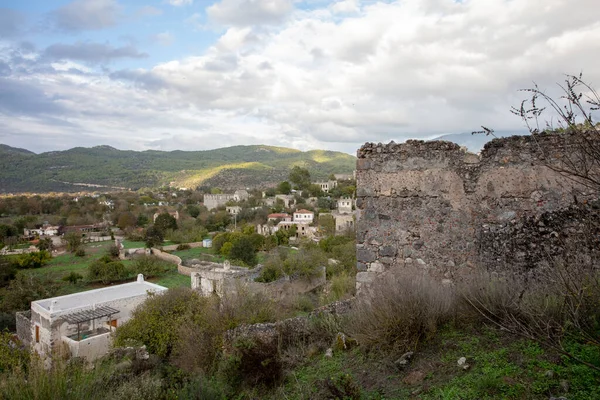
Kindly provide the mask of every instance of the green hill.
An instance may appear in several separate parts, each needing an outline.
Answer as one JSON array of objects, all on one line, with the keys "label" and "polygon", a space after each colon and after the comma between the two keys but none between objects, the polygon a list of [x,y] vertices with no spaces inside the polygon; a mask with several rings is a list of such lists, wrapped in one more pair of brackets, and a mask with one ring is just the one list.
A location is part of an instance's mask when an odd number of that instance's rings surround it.
[{"label": "green hill", "polygon": [[167,185],[192,188],[202,185],[217,186],[227,190],[243,187],[268,187],[286,179],[289,169],[296,165],[307,168],[315,179],[325,179],[330,173],[349,173],[355,169],[355,157],[341,152],[317,150],[305,152],[293,149],[261,145],[249,146],[237,146],[204,151],[142,151],[123,151],[105,145],[88,148],[78,147],[64,151],[55,151],[38,154],[0,144],[0,193],[67,191],[78,191],[97,188],[110,190],[123,188],[135,190],[146,187],[152,188]]}]

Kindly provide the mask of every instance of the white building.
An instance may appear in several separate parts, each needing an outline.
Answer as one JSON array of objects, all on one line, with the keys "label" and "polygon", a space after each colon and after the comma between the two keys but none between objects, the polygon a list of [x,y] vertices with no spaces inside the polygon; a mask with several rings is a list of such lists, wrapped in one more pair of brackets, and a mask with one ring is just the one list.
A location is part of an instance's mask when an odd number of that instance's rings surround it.
[{"label": "white building", "polygon": [[293,221],[296,222],[308,223],[309,224],[313,222],[314,217],[314,213],[311,211],[304,209],[300,209],[302,210],[298,210],[293,213]]},{"label": "white building", "polygon": [[35,301],[31,302],[31,312],[28,325],[25,313],[17,313],[17,334],[23,343],[29,343],[34,351],[43,356],[51,356],[52,352],[64,346],[73,357],[81,357],[91,361],[100,357],[107,353],[112,342],[112,331],[130,319],[134,309],[145,301],[151,293],[159,293],[167,290],[167,288],[145,281],[141,273],[135,282],[118,285],[62,296]]},{"label": "white building", "polygon": [[327,193],[328,192],[334,188],[337,187],[338,183],[337,181],[333,180],[328,180],[330,181],[316,182],[313,184],[319,185],[322,191]]},{"label": "white building", "polygon": [[237,206],[228,206],[227,205],[226,210],[230,215],[237,215],[241,212],[242,208],[243,207]]},{"label": "white building", "polygon": [[352,199],[350,198],[339,198],[337,202],[337,211],[340,213],[352,213]]}]

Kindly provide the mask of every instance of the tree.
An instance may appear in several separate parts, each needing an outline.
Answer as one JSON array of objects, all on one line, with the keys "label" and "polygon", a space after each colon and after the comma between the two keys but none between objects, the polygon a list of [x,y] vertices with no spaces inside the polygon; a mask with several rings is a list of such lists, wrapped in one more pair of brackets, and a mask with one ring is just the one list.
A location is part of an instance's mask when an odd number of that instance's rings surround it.
[{"label": "tree", "polygon": [[[600,133],[600,125],[594,121],[594,113],[600,110],[600,94],[589,84],[582,80],[582,73],[577,76],[567,74],[564,84],[558,85],[562,93],[560,97],[554,98],[541,89],[534,82],[533,87],[521,90],[530,94],[530,98],[522,101],[519,107],[512,107],[511,112],[522,119],[531,134],[537,134],[544,131],[564,134],[566,141],[556,154],[545,158],[544,165],[564,176],[596,192],[600,192],[600,141],[598,137]],[[552,113],[552,121],[556,121],[556,126],[548,120],[542,120],[542,116],[547,109]],[[472,132],[494,136],[494,130],[482,126],[483,131]]]},{"label": "tree", "polygon": [[21,254],[17,259],[17,264],[18,268],[22,269],[39,268],[46,264],[52,257],[49,252],[45,250],[41,250],[41,251],[29,253]]},{"label": "tree", "polygon": [[37,246],[39,250],[51,251],[53,248],[53,243],[51,238],[47,237],[40,239],[38,244]]},{"label": "tree", "polygon": [[256,265],[257,263],[256,249],[252,241],[249,237],[244,235],[240,237],[232,243],[231,248],[229,252],[229,257],[235,260],[239,260],[250,266]]},{"label": "tree", "polygon": [[155,247],[161,245],[164,240],[164,232],[154,226],[151,226],[147,228],[144,239],[147,248]]},{"label": "tree", "polygon": [[164,234],[168,229],[177,230],[177,220],[167,212],[159,214],[154,222],[154,228],[161,230]]},{"label": "tree", "polygon": [[194,205],[188,205],[186,208],[187,213],[193,218],[197,218],[200,213],[200,209],[198,206]]},{"label": "tree", "polygon": [[277,187],[277,191],[279,194],[283,194],[288,195],[291,191],[291,184],[287,181],[282,181]]},{"label": "tree", "polygon": [[310,172],[306,169],[298,166],[294,166],[290,171],[288,178],[289,178],[289,181],[293,183],[296,189],[303,190],[309,187],[311,182]]},{"label": "tree", "polygon": [[133,213],[129,212],[120,213],[117,224],[120,229],[124,230],[129,227],[133,227],[137,224],[137,220]]},{"label": "tree", "polygon": [[71,252],[71,253],[75,253],[79,248],[82,244],[82,236],[80,233],[76,232],[69,232],[65,234],[64,239],[66,242],[67,246],[67,250]]}]

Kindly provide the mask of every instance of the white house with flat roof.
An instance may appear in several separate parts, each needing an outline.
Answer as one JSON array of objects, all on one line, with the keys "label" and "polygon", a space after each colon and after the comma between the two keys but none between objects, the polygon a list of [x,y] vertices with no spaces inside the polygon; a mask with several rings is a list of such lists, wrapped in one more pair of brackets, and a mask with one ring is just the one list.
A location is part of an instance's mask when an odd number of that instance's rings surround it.
[{"label": "white house with flat roof", "polygon": [[31,304],[28,332],[25,313],[17,314],[17,334],[24,343],[30,343],[32,349],[42,356],[51,356],[52,352],[60,348],[63,343],[73,357],[81,357],[91,361],[100,357],[107,353],[112,342],[112,332],[118,327],[130,319],[133,311],[152,294],[164,292],[168,288],[145,281],[143,275],[139,274],[135,282],[128,283],[62,296],[34,301]]},{"label": "white house with flat roof", "polygon": [[306,223],[311,224],[313,221],[314,217],[314,213],[311,211],[304,209],[300,209],[302,210],[298,210],[293,213],[293,221],[296,222]]}]

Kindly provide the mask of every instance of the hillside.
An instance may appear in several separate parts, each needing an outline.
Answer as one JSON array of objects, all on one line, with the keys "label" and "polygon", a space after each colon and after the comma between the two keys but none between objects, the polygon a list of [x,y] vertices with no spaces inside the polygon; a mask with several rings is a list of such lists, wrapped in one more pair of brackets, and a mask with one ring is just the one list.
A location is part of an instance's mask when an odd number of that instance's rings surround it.
[{"label": "hillside", "polygon": [[304,152],[293,149],[260,145],[248,146],[237,146],[204,151],[145,151],[141,152],[119,150],[106,145],[89,148],[78,147],[64,151],[55,151],[38,154],[0,144],[0,193],[67,191],[78,191],[97,188],[136,190],[140,188],[169,185],[193,188],[202,185],[217,186],[227,190],[243,187],[268,187],[286,178],[289,169],[296,165],[307,168],[315,179],[323,179],[332,173],[351,173],[355,167],[355,157],[339,152],[316,150]]}]

